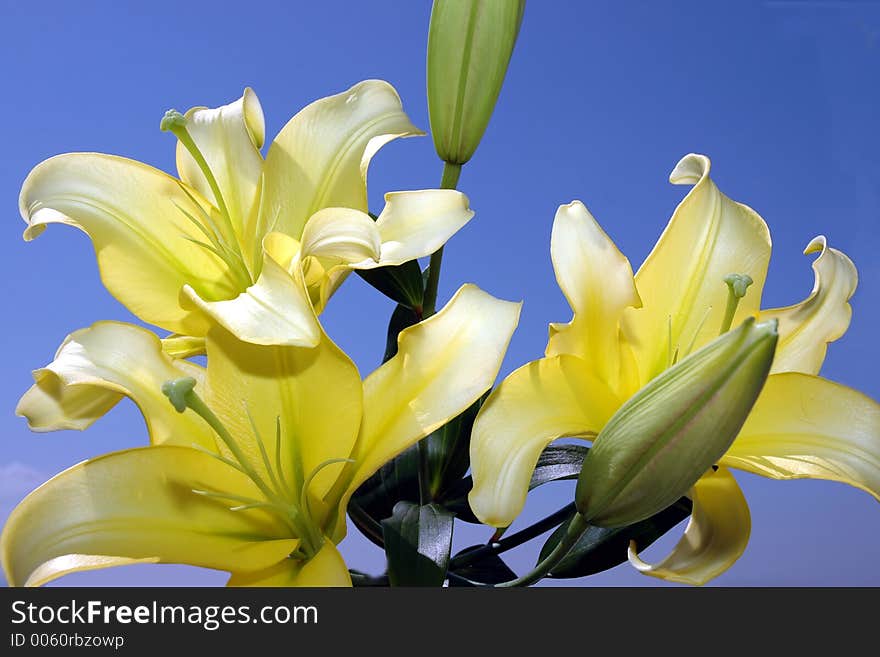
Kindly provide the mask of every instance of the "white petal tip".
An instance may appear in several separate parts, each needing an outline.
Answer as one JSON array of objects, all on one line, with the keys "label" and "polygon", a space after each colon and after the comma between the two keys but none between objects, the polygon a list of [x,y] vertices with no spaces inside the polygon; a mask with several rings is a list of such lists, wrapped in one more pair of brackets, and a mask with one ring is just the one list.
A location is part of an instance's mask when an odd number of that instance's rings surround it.
[{"label": "white petal tip", "polygon": [[805,248],[803,252],[804,255],[808,255],[814,253],[823,253],[827,248],[827,238],[823,235],[818,235],[811,240]]},{"label": "white petal tip", "polygon": [[708,157],[700,154],[690,153],[681,159],[670,174],[669,181],[671,184],[680,185],[689,184],[694,185],[700,182],[700,180],[709,175],[711,164]]}]

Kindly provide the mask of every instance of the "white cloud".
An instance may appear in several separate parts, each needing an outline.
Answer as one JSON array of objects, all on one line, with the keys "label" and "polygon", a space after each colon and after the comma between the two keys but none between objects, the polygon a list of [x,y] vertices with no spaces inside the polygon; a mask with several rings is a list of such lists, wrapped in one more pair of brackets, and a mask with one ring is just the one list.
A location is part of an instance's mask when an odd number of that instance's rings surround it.
[{"label": "white cloud", "polygon": [[0,465],[0,501],[16,501],[48,479],[47,475],[29,466],[16,461]]}]

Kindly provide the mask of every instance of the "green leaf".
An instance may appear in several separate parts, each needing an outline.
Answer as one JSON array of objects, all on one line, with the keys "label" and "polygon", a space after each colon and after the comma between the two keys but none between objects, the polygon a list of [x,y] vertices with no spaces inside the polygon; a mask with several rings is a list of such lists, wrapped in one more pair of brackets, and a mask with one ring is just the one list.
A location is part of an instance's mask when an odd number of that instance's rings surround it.
[{"label": "green leaf", "polygon": [[[515,579],[516,575],[498,554],[491,553],[478,561],[468,564],[449,573],[449,587],[485,586],[497,584]],[[475,545],[464,549],[456,554],[454,558],[484,547],[480,545]]]},{"label": "green leaf", "polygon": [[538,461],[529,484],[529,491],[546,483],[559,480],[576,479],[580,473],[583,462],[590,449],[584,445],[550,445],[543,451]]},{"label": "green leaf", "polygon": [[383,357],[383,363],[388,361],[396,355],[398,350],[398,335],[403,330],[418,323],[420,319],[413,310],[403,305],[398,304],[392,314],[388,325],[385,353]]},{"label": "green leaf", "polygon": [[[627,560],[627,552],[630,540],[635,540],[641,550],[650,545],[688,516],[693,508],[690,498],[682,497],[677,502],[649,518],[628,526],[610,529],[590,526],[571,550],[550,573],[551,578],[572,578],[588,576],[614,567]],[[549,537],[541,551],[539,561],[545,558],[558,543],[568,524],[566,521]]]},{"label": "green leaf", "polygon": [[408,502],[399,502],[394,508],[392,517],[382,521],[388,567],[389,582],[393,586],[441,586],[446,578],[453,533],[453,515],[434,503],[422,506]]},{"label": "green leaf", "polygon": [[[553,481],[574,479],[578,477],[584,460],[590,448],[582,445],[550,445],[542,452],[530,481],[529,490]],[[459,480],[449,487],[441,500],[446,508],[455,513],[456,517],[466,522],[481,524],[470,509],[466,498],[472,487],[472,478],[469,476]]]},{"label": "green leaf", "polygon": [[441,499],[445,492],[465,475],[469,468],[469,450],[471,431],[477,414],[488,393],[486,393],[466,410],[446,424],[433,432],[425,438],[427,459],[427,472],[429,479],[429,489],[434,500]]},{"label": "green leaf", "polygon": [[[419,486],[418,482],[419,460],[417,447],[413,446],[385,464],[359,487],[351,502],[376,523],[391,517],[395,506],[398,502],[405,501],[419,503]],[[358,521],[357,513],[352,513],[352,505],[348,509],[352,518],[364,534],[371,538],[371,527],[364,528]]]},{"label": "green leaf", "polygon": [[400,265],[383,267],[367,270],[356,270],[358,275],[371,286],[399,304],[420,313],[422,308],[424,293],[424,287],[421,269],[417,261],[413,260]]}]

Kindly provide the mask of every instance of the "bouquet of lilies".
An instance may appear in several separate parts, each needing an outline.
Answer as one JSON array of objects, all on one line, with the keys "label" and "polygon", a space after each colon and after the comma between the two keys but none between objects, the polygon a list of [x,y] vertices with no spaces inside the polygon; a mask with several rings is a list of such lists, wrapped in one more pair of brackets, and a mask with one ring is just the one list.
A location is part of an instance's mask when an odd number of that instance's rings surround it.
[{"label": "bouquet of lilies", "polygon": [[[628,561],[646,576],[701,585],[731,567],[747,547],[750,511],[730,468],[777,479],[816,478],[848,483],[880,499],[880,405],[857,391],[818,376],[827,349],[849,326],[858,273],[849,258],[818,236],[808,243],[816,285],[803,301],[781,309],[760,307],[771,249],[769,227],[753,209],[722,194],[711,178],[708,157],[689,153],[673,167],[670,183],[691,186],[637,273],[580,200],[557,207],[549,250],[558,283],[574,314],[568,323],[551,323],[544,358],[520,366],[493,389],[521,307],[467,283],[438,309],[437,296],[444,244],[475,216],[458,181],[492,117],[523,17],[524,0],[435,0],[428,37],[427,90],[432,138],[444,168],[439,189],[386,192],[384,208],[368,208],[366,182],[370,159],[393,139],[424,134],[409,120],[393,86],[370,79],[299,110],[267,146],[261,103],[251,88],[225,106],[166,112],[160,127],[176,140],[177,177],[130,159],[96,153],[61,154],[36,165],[23,184],[19,203],[29,241],[54,222],[75,226],[91,237],[104,286],[146,326],[104,320],[69,334],[16,407],[34,432],[87,428],[127,396],[145,416],[150,444],[93,458],[61,472],[28,495],[7,520],[0,541],[3,568],[11,585],[39,585],[72,572],[135,563],[179,563],[226,571],[232,586],[526,586],[545,578],[584,577]],[[395,303],[382,365],[365,377],[322,327],[321,313],[352,271]],[[504,533],[523,510],[529,491],[561,478],[578,480],[571,504],[515,533]],[[378,577],[350,570],[338,549],[350,523],[386,553],[388,572]],[[530,572],[514,573],[504,560],[504,552],[549,532]],[[451,555],[455,523],[488,524],[489,542]],[[639,552],[689,517],[683,536],[665,559],[647,564]]]}]

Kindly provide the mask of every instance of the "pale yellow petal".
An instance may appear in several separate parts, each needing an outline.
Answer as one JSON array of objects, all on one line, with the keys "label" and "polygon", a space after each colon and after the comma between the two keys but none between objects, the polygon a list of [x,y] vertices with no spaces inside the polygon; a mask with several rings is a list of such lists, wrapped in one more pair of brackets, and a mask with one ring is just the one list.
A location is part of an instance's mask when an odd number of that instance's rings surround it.
[{"label": "pale yellow petal", "polygon": [[191,287],[185,286],[182,292],[185,302],[202,311],[206,316],[235,334],[240,340],[260,345],[279,345],[313,347],[320,341],[321,331],[304,285],[268,255],[264,255],[261,273],[256,282],[235,298],[221,301],[209,301],[204,299]]},{"label": "pale yellow petal", "polygon": [[387,461],[464,411],[492,386],[519,318],[520,304],[500,300],[472,285],[463,285],[441,311],[424,321],[401,332],[398,339],[398,353],[364,380],[364,418],[359,440],[352,456],[356,461],[355,472],[351,489],[355,488]]},{"label": "pale yellow petal", "polygon": [[162,347],[164,352],[173,358],[188,358],[205,354],[205,341],[204,337],[198,337],[174,334],[162,339]]},{"label": "pale yellow petal", "polygon": [[366,177],[369,161],[382,145],[398,137],[422,134],[409,120],[403,110],[399,96],[392,86],[381,80],[368,80],[355,85],[345,92],[313,102],[291,119],[274,140],[266,157],[262,204],[258,225],[254,230],[260,235],[272,230],[277,230],[299,239],[307,220],[320,209],[328,207],[347,207],[367,212]]},{"label": "pale yellow petal", "polygon": [[108,411],[124,396],[131,398],[143,413],[152,444],[168,443],[188,446],[196,443],[211,449],[215,445],[213,433],[204,421],[191,411],[177,413],[160,389],[167,380],[190,376],[197,379],[199,390],[204,374],[202,368],[191,362],[173,359],[163,351],[161,341],[152,332],[137,326],[119,322],[105,321],[74,332],[65,339],[51,363],[33,373],[35,384],[21,399],[16,409],[18,415],[27,417],[30,429],[39,432],[67,429],[85,429]]},{"label": "pale yellow petal", "polygon": [[[219,188],[223,201],[227,207],[236,236],[241,237],[245,223],[255,202],[262,172],[263,159],[259,151],[264,139],[265,127],[262,109],[257,96],[250,88],[246,88],[241,98],[229,104],[216,108],[197,107],[186,111],[186,128],[205,160]],[[200,167],[184,145],[178,141],[177,148],[177,167],[181,179],[196,189],[207,199],[211,199],[219,209],[220,204]]]},{"label": "pale yellow petal", "polygon": [[737,438],[722,460],[723,464],[774,479],[814,478],[842,482],[864,490],[880,501],[880,404],[855,390],[821,378],[800,373],[782,373],[771,375]]},{"label": "pale yellow petal", "polygon": [[710,164],[706,156],[691,154],[681,160],[670,175],[672,184],[690,184],[694,186],[676,209],[670,221],[653,250],[634,278],[644,308],[626,311],[625,322],[639,366],[642,385],[668,366],[677,349],[681,358],[690,349],[697,349],[717,337],[725,312],[728,289],[723,279],[729,273],[746,274],[752,278],[753,284],[740,302],[733,320],[734,327],[758,312],[770,254],[770,236],[764,220],[750,208],[723,195],[709,176]]},{"label": "pale yellow petal", "polygon": [[551,255],[557,280],[575,315],[569,324],[552,324],[546,355],[573,354],[589,361],[595,374],[614,390],[620,390],[621,372],[620,320],[626,307],[641,307],[629,261],[615,246],[580,200],[559,207],[554,221],[551,240]]},{"label": "pale yellow petal", "polygon": [[382,248],[380,235],[376,224],[367,213],[355,209],[334,207],[320,210],[309,219],[302,234],[301,245],[303,259],[310,256],[347,264],[367,260],[373,262],[377,261]]},{"label": "pale yellow petal", "polygon": [[[375,222],[381,237],[381,259],[375,266],[397,265],[410,260],[430,255],[441,247],[474,216],[467,197],[459,191],[434,189],[428,190],[386,193],[385,197],[386,205]],[[372,262],[364,265],[372,268]]]},{"label": "pale yellow petal", "polygon": [[354,462],[331,493],[330,503],[336,505],[338,513],[331,535],[338,543],[345,534],[344,516],[348,501],[356,489],[383,464],[467,409],[493,384],[519,317],[520,304],[499,300],[472,285],[463,285],[442,310],[428,319],[401,332],[398,338],[398,353],[364,380],[364,418],[357,444],[351,456]]},{"label": "pale yellow petal", "polygon": [[824,236],[817,236],[806,247],[803,254],[820,253],[812,265],[815,276],[815,284],[809,296],[801,303],[783,308],[761,310],[760,320],[778,318],[780,336],[771,373],[791,371],[817,375],[825,358],[827,344],[840,338],[847,330],[853,310],[848,302],[856,290],[858,277],[855,266],[845,254],[828,246]]},{"label": "pale yellow petal", "polygon": [[[239,340],[232,334],[219,328],[209,333],[207,347],[209,367],[207,402],[239,443],[256,470],[265,472],[262,456],[248,417],[250,413],[276,472],[281,468],[288,490],[298,497],[306,477],[328,460],[348,458],[355,443],[362,416],[362,383],[356,366],[324,333],[314,348],[254,345]],[[310,485],[311,491],[319,500],[339,474],[342,464],[335,464],[321,469]],[[276,421],[280,423],[280,449],[276,450]]]},{"label": "pale yellow petal", "polygon": [[26,587],[36,587],[69,574],[120,566],[143,564],[154,564],[159,562],[159,558],[153,557],[135,559],[102,555],[80,554],[68,554],[48,560],[36,568],[30,575],[27,581],[22,584]]},{"label": "pale yellow petal", "polygon": [[352,587],[351,579],[348,569],[337,547],[330,540],[325,540],[323,547],[314,557],[304,562],[288,559],[263,571],[249,573],[233,574],[227,585],[232,586],[293,587]]},{"label": "pale yellow petal", "polygon": [[748,505],[734,477],[724,467],[707,474],[699,480],[690,493],[693,504],[693,512],[683,536],[669,555],[657,564],[647,564],[637,554],[638,546],[634,541],[630,543],[629,559],[633,566],[644,574],[669,581],[695,585],[702,585],[729,569],[743,553],[749,540],[751,524]]},{"label": "pale yellow petal", "polygon": [[238,503],[194,493],[194,489],[255,498],[260,496],[257,487],[241,473],[196,449],[172,446],[157,446],[118,452],[87,461],[62,472],[30,494],[11,514],[0,538],[3,569],[11,586],[38,585],[67,573],[142,560],[180,563],[230,571],[261,570],[281,560],[296,546],[284,523],[263,509],[229,510]]},{"label": "pale yellow petal", "polygon": [[529,482],[540,454],[550,442],[560,437],[593,435],[598,433],[621,403],[607,385],[593,374],[589,363],[575,356],[560,355],[534,361],[512,372],[487,399],[475,421],[470,444],[471,467],[474,485],[469,497],[470,506],[481,522],[498,527],[507,527],[519,515],[525,503]]},{"label": "pale yellow petal", "polygon": [[133,160],[95,153],[73,153],[50,158],[33,169],[23,184],[19,201],[21,215],[29,225],[25,233],[26,241],[35,238],[51,223],[63,223],[79,228],[92,237],[102,280],[109,291],[139,318],[173,332],[201,336],[208,327],[204,320],[179,305],[178,296],[183,284],[190,284],[204,298],[228,298],[237,294],[239,285],[220,258],[190,240],[205,240],[205,236],[186,215],[199,218],[210,206],[196,190],[183,190],[180,182],[160,171]]}]

